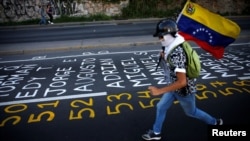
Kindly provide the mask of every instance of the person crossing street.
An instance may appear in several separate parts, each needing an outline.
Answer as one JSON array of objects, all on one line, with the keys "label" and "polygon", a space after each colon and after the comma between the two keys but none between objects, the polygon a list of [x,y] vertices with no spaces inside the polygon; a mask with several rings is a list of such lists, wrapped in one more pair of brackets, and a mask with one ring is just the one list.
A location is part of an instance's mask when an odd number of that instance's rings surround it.
[{"label": "person crossing street", "polygon": [[[187,63],[186,55],[183,48],[180,45],[186,40],[182,36],[178,34],[178,30],[177,25],[175,21],[171,19],[163,19],[157,23],[156,30],[154,37],[158,37],[162,45],[165,49],[160,54],[162,58],[161,66],[164,70],[166,82],[168,82],[165,86],[160,88],[155,86],[149,86],[148,89],[152,96],[162,96],[156,107],[156,115],[154,123],[151,129],[149,129],[146,133],[142,135],[142,138],[146,140],[159,140],[161,139],[163,123],[166,117],[167,110],[168,110],[175,100],[178,100],[182,108],[187,116],[198,119],[209,125],[222,125],[224,121],[220,118],[217,118],[196,107],[195,95],[196,93],[196,78],[190,78],[186,75]],[[171,65],[166,61],[168,56],[170,57]]]},{"label": "person crossing street", "polygon": [[53,13],[52,8],[50,2],[47,6],[46,12],[50,19],[49,19],[48,23],[50,24],[54,24],[53,21]]}]

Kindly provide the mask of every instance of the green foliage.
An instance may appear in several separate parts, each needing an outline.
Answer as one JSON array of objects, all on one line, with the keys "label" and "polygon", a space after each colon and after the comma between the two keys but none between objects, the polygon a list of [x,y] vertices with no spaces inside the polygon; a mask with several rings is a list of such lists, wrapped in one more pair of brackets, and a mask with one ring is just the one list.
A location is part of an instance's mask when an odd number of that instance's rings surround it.
[{"label": "green foliage", "polygon": [[[99,21],[106,21],[110,20],[117,19],[117,17],[113,17],[102,14],[96,14],[98,15],[83,16],[75,17],[71,17],[66,15],[59,17],[55,19],[54,18],[54,23],[59,23],[76,22],[82,22]],[[30,20],[19,22],[10,22],[0,23],[0,26],[9,26],[26,25],[33,25],[31,24],[35,25],[39,23],[40,19],[32,19],[34,20]]]},{"label": "green foliage", "polygon": [[64,23],[69,22],[75,22],[86,21],[87,19],[88,18],[83,16],[79,17],[72,17],[65,15],[63,16],[59,17],[61,18],[57,18],[53,21],[56,23],[61,23],[66,22]]},{"label": "green foliage", "polygon": [[55,23],[70,22],[78,22],[93,21],[100,21],[104,20],[102,21],[106,20],[109,21],[107,20],[112,20],[113,18],[109,16],[102,14],[98,14],[94,15],[86,16],[73,17],[67,16],[63,16],[54,20]]},{"label": "green foliage", "polygon": [[130,0],[128,6],[122,9],[122,15],[120,15],[124,18],[140,18],[159,17],[174,17],[177,11],[181,11],[179,7],[175,7],[170,9],[167,8],[167,4],[168,5],[174,2],[174,0]]},{"label": "green foliage", "polygon": [[10,21],[8,22],[0,23],[0,26],[12,26],[23,25],[27,25],[38,24],[40,20],[41,19],[31,19],[33,20],[29,20],[20,22],[14,22]]}]

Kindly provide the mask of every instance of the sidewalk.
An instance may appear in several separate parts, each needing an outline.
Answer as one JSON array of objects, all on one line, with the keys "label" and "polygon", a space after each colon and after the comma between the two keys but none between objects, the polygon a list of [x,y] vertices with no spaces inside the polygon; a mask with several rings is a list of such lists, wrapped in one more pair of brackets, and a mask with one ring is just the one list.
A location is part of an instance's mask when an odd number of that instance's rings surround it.
[{"label": "sidewalk", "polygon": [[[146,22],[152,22],[152,21],[156,22],[160,20],[162,18],[147,18],[143,19],[135,19],[119,20],[114,20],[102,21],[98,21],[82,22],[73,22],[59,23],[55,23],[52,25],[48,25],[47,28],[54,27],[72,26],[77,25],[92,25],[109,24],[120,24],[133,23],[137,22],[135,23]],[[41,27],[41,25],[37,24],[33,25],[25,25],[9,26],[0,26],[0,29],[20,29],[20,28],[24,29],[28,29]]]}]

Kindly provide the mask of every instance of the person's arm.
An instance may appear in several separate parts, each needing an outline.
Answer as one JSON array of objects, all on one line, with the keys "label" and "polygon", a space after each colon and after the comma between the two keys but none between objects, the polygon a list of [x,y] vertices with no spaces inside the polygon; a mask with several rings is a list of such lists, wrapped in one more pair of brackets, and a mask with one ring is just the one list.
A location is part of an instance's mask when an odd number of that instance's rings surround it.
[{"label": "person's arm", "polygon": [[50,7],[47,7],[46,9],[46,13],[50,13]]},{"label": "person's arm", "polygon": [[186,73],[180,72],[176,72],[177,80],[173,83],[167,86],[160,88],[158,88],[154,86],[149,86],[148,89],[149,89],[151,94],[155,96],[163,94],[167,92],[172,91],[185,87],[187,84],[187,82]]}]

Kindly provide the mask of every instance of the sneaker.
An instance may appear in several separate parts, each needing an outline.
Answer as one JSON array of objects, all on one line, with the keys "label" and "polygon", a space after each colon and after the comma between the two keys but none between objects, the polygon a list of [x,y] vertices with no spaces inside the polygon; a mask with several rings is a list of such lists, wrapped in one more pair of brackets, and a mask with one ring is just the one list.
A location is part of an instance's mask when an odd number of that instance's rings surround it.
[{"label": "sneaker", "polygon": [[52,22],[48,21],[49,24]]},{"label": "sneaker", "polygon": [[54,24],[52,21],[50,24]]},{"label": "sneaker", "polygon": [[142,138],[145,140],[160,140],[161,139],[161,135],[160,134],[156,135],[153,130],[149,130],[147,133],[142,135]]},{"label": "sneaker", "polygon": [[223,121],[221,118],[219,119],[216,120],[216,125],[223,125]]}]

